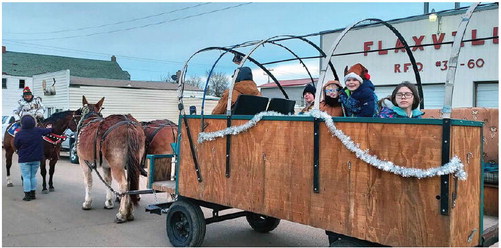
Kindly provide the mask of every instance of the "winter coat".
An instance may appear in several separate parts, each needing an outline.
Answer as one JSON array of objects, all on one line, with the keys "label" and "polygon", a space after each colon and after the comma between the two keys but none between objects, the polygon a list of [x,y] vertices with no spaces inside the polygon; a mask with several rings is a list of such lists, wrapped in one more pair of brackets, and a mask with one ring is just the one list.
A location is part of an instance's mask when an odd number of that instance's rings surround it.
[{"label": "winter coat", "polygon": [[48,134],[52,132],[52,128],[41,128],[35,127],[36,122],[34,118],[29,115],[25,115],[21,120],[21,130],[16,133],[14,140],[14,145],[18,151],[18,162],[21,163],[39,161],[43,159],[43,141],[42,136]]},{"label": "winter coat", "polygon": [[[244,80],[246,81],[242,81],[235,83],[232,94],[232,106],[236,103],[238,96],[241,94],[260,96],[262,94],[258,91],[257,86],[254,81],[250,80]],[[224,91],[224,92],[218,103],[214,109],[213,108],[212,114],[225,114],[226,112],[227,103],[228,99],[229,91],[228,89]]]},{"label": "winter coat", "polygon": [[324,86],[322,90],[323,94],[323,99],[320,103],[319,107],[320,111],[326,112],[328,114],[334,117],[344,116],[343,115],[342,105],[339,98],[333,99],[333,100],[337,102],[329,104],[328,104],[325,99],[326,99],[325,88],[329,85],[336,84],[339,88],[343,89],[342,88],[341,84],[337,81],[333,80],[328,82],[324,85]]},{"label": "winter coat", "polygon": [[42,98],[33,96],[32,100],[29,102],[21,98],[18,102],[19,106],[12,112],[16,115],[21,117],[26,114],[29,114],[38,118],[43,118],[44,113],[45,109],[42,103]]},{"label": "winter coat", "polygon": [[377,117],[377,97],[375,93],[375,88],[370,80],[365,79],[361,85],[357,89],[352,92],[346,88],[341,92],[340,97],[343,107],[345,110],[345,116],[350,117]]},{"label": "winter coat", "polygon": [[302,115],[306,113],[309,112],[313,109],[314,103],[315,102],[310,102],[312,103],[306,103],[306,106],[297,114]]},{"label": "winter coat", "polygon": [[412,117],[408,117],[406,111],[400,108],[401,107],[394,106],[390,108],[388,107],[383,107],[380,112],[379,115],[380,118],[421,118],[424,113],[417,109],[412,110]]}]

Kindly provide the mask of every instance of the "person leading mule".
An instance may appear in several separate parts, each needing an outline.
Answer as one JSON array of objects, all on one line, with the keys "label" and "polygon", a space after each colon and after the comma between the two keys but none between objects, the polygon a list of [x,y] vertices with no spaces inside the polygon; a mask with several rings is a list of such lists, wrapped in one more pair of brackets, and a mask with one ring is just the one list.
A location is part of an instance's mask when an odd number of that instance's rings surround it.
[{"label": "person leading mule", "polygon": [[36,127],[36,121],[33,116],[26,114],[21,119],[21,125],[22,129],[16,135],[14,139],[14,145],[19,155],[18,157],[18,161],[23,179],[24,201],[28,201],[36,199],[35,192],[37,184],[36,173],[40,165],[40,161],[45,157],[43,156],[44,149],[42,136],[50,133],[54,130],[51,128],[40,128]]}]

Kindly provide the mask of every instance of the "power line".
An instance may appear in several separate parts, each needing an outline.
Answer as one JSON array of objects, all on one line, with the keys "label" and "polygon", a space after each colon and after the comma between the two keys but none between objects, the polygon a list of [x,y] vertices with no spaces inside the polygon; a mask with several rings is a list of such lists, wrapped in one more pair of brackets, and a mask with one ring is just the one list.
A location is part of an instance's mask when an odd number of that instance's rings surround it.
[{"label": "power line", "polygon": [[[28,46],[43,48],[49,48],[65,52],[66,51],[83,53],[84,54],[91,54],[105,56],[111,56],[111,54],[88,51],[75,49],[57,47],[37,44],[35,44],[23,42],[6,41],[6,43],[17,44],[23,46]],[[185,61],[181,61],[163,60],[159,59],[147,58],[138,57],[116,54],[114,55],[120,59],[124,58],[131,60],[140,60],[149,62],[154,63],[175,64],[184,65]],[[213,64],[190,63],[190,65],[195,66],[208,66]],[[220,67],[229,68],[234,68],[232,67],[226,66],[222,66]]]},{"label": "power line", "polygon": [[114,33],[118,32],[144,28],[148,27],[176,21],[183,20],[204,15],[210,14],[230,9],[240,7],[245,5],[252,4],[252,2],[247,2],[249,3],[244,3],[236,5],[223,8],[192,15],[187,16],[173,19],[144,25],[121,29],[114,30],[110,31],[93,33],[85,35],[78,35],[55,38],[28,39],[4,39],[10,41],[27,40],[34,41],[53,40],[68,39],[72,38],[87,37],[102,34],[107,34]]},{"label": "power line", "polygon": [[212,4],[209,2],[205,3],[201,3],[194,6],[191,6],[174,10],[157,14],[147,16],[123,21],[95,26],[91,26],[78,28],[74,29],[66,29],[54,31],[40,32],[16,33],[12,33],[6,32],[6,34],[52,34],[65,32],[78,31],[90,29],[95,28],[100,28],[115,25],[131,22],[133,22],[159,16],[189,9],[198,7],[203,5]]},{"label": "power line", "polygon": [[[37,47],[44,48],[50,48],[61,51],[68,51],[84,53],[91,54],[107,56],[111,56],[111,54],[95,52],[82,50],[75,49],[63,48],[51,46],[36,44],[22,42],[12,41],[7,40],[6,43],[21,44],[21,45]],[[158,59],[146,58],[137,57],[121,55],[118,54],[114,56],[116,56],[122,58],[134,59],[139,60],[146,60],[155,62],[168,63],[182,64],[185,62],[178,61],[162,60]]]}]

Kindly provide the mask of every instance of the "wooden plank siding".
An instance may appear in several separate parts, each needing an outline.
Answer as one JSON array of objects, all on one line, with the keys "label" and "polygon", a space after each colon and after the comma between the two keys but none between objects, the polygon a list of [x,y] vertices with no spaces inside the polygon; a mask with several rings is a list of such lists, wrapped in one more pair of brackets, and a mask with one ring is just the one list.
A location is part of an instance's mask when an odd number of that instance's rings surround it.
[{"label": "wooden plank siding", "polygon": [[[261,121],[249,131],[231,137],[231,177],[225,178],[226,137],[200,144],[196,143],[200,129],[200,119],[190,118],[189,123],[195,145],[203,181],[198,183],[187,137],[186,128],[182,127],[181,154],[179,166],[178,191],[180,195],[262,214],[316,227],[391,246],[473,246],[479,244],[478,234],[471,243],[464,242],[464,236],[474,228],[479,228],[480,172],[480,127],[453,127],[451,153],[458,155],[466,165],[466,154],[470,152],[474,155],[466,169],[469,173],[467,181],[460,181],[458,186],[459,192],[455,207],[450,209],[450,216],[440,215],[440,177],[422,179],[406,178],[379,170],[361,161],[351,152],[346,149],[337,138],[331,136],[324,123],[320,123],[320,193],[313,193],[313,121],[291,121],[269,120]],[[441,166],[441,147],[442,125],[344,122],[339,122],[335,125],[364,149],[370,149],[370,153],[383,159],[392,161],[396,164],[423,169]],[[208,125],[205,131],[210,132],[226,128],[226,119],[206,119]],[[243,125],[248,120],[232,120],[232,125]]]},{"label": "wooden plank siding", "polygon": [[[29,86],[33,91],[33,79],[30,77],[23,77],[6,75],[2,75],[2,79],[6,79],[6,88],[2,88],[2,115],[6,116],[13,115],[13,110],[18,108],[18,102],[22,97],[23,91],[23,87],[19,87],[20,80],[25,80],[25,86]],[[39,95],[34,93],[36,97]]]},{"label": "wooden plank siding", "polygon": [[[104,116],[115,114],[127,114],[129,113],[139,121],[147,121],[157,119],[169,119],[177,124],[179,112],[177,106],[178,104],[177,91],[173,90],[137,89],[107,87],[91,86],[80,86],[78,87],[70,87],[70,101],[69,103],[70,109],[79,109],[82,105],[82,95],[84,95],[89,102],[94,103],[105,97],[104,108],[102,112]],[[189,106],[193,105],[197,106],[197,111],[200,111],[202,99],[185,98],[185,107],[187,112],[189,112]],[[206,102],[206,111],[210,113],[218,102],[210,100]]]}]

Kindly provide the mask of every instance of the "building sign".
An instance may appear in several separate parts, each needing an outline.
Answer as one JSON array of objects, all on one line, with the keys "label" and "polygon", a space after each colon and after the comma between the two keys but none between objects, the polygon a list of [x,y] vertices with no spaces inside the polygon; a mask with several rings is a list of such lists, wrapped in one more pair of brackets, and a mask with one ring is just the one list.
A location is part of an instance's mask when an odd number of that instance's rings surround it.
[{"label": "building sign", "polygon": [[[402,43],[392,31],[383,25],[368,25],[349,30],[338,45],[331,60],[339,77],[342,77],[342,72],[346,66],[361,63],[368,69],[372,80],[376,87],[387,86],[391,87],[403,81],[408,81],[416,83],[415,73],[409,57],[403,47]],[[498,50],[499,39],[498,35],[499,17],[497,4],[477,8],[471,18],[463,38],[456,71],[453,107],[473,107],[475,96],[475,82],[495,82],[499,81],[498,70],[499,65]],[[415,59],[420,78],[422,84],[443,85],[446,80],[453,43],[459,25],[465,10],[453,10],[438,17],[437,21],[431,23],[426,15],[414,17],[404,18],[394,22],[388,21],[402,36],[408,44]],[[336,32],[323,34],[321,38],[322,50],[329,51],[337,37],[343,30],[339,28]],[[322,70],[327,68],[326,80],[331,80],[334,76],[327,65],[325,59],[321,59],[320,66]]]},{"label": "building sign", "polygon": [[[442,33],[438,34],[431,34],[431,38],[426,35],[413,35],[412,40],[413,44],[407,44],[413,48],[411,48],[411,52],[422,51],[429,49],[440,50],[444,45],[443,43],[447,33]],[[385,48],[383,40],[373,41],[367,41],[363,42],[363,46],[364,56],[368,56],[370,51],[376,50],[378,51],[373,53],[381,56],[388,55],[389,52],[398,53],[404,53],[406,52],[402,43],[397,37],[396,39],[394,49],[390,50]],[[485,40],[477,36],[477,29],[471,29],[471,37],[463,37],[463,40],[470,39],[471,46],[482,46],[486,44],[486,42],[492,42],[492,44],[498,44],[500,38],[482,37],[485,38],[492,38],[489,40]],[[484,66],[485,62],[484,58],[471,58],[461,63],[460,61],[459,66],[465,66],[470,69],[480,68]],[[398,63],[394,65],[393,73],[397,73],[407,72],[411,69],[412,63],[404,63],[402,64]],[[433,64],[442,71],[448,70],[448,60],[438,60]],[[492,28],[492,37],[498,37],[498,26]],[[420,62],[416,62],[419,72],[423,71],[423,64]],[[450,39],[455,38],[457,31],[450,32]],[[423,44],[423,40],[431,40],[431,43]],[[464,47],[465,42],[461,42],[461,47]],[[377,48],[375,45],[377,42]]]}]

